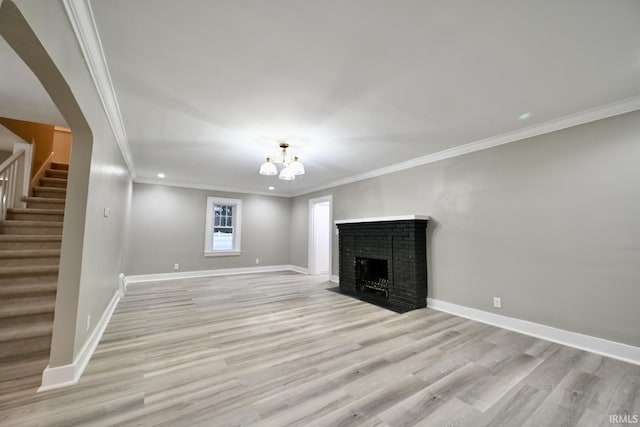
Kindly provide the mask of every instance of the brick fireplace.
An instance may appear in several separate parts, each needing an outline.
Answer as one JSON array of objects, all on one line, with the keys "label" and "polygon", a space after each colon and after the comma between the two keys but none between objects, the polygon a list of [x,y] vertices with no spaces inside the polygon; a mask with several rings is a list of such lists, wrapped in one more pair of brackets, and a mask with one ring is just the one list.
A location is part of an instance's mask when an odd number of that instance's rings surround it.
[{"label": "brick fireplace", "polygon": [[429,217],[414,215],[405,216],[356,219],[335,221],[339,231],[339,292],[400,312],[408,311],[426,306],[427,290],[427,270],[426,229]]}]

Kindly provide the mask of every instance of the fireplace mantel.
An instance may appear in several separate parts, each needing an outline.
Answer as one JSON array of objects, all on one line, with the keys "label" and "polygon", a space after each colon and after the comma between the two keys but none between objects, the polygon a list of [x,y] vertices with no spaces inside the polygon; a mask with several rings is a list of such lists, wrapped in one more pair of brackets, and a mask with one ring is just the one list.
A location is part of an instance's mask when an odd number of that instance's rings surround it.
[{"label": "fireplace mantel", "polygon": [[373,222],[384,222],[393,221],[416,220],[429,220],[431,217],[424,215],[401,215],[397,216],[389,216],[381,217],[361,218],[349,219],[337,220],[333,222],[336,224],[362,223]]}]

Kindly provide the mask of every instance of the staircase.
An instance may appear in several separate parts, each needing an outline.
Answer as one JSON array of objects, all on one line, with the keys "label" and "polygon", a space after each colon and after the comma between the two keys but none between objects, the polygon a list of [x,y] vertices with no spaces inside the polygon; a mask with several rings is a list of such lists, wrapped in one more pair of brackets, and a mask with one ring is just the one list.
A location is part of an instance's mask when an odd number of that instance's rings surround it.
[{"label": "staircase", "polygon": [[37,187],[32,188],[32,196],[22,198],[27,208],[9,208],[5,219],[0,225],[0,395],[9,390],[33,388],[40,384],[42,372],[48,365],[53,323],[67,182],[68,164],[52,163]]}]

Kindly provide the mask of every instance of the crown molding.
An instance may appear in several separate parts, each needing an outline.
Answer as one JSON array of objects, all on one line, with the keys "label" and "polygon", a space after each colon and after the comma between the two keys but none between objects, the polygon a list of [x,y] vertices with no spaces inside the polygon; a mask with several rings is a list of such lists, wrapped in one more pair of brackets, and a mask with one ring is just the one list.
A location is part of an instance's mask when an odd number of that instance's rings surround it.
[{"label": "crown molding", "polygon": [[157,185],[182,188],[215,191],[222,192],[246,194],[271,196],[278,197],[292,197],[291,194],[272,191],[254,191],[245,189],[230,187],[205,185],[192,183],[184,183],[172,181],[168,181],[164,179],[157,179],[137,178],[132,181],[135,183]]},{"label": "crown molding", "polygon": [[62,0],[67,15],[72,26],[86,63],[108,119],[118,145],[132,178],[136,176],[134,163],[124,125],[99,35],[89,0]]},{"label": "crown molding", "polygon": [[545,122],[515,131],[480,140],[413,159],[331,182],[292,194],[295,197],[368,179],[404,170],[450,158],[541,135],[630,112],[640,110],[640,97],[635,97],[591,109]]}]

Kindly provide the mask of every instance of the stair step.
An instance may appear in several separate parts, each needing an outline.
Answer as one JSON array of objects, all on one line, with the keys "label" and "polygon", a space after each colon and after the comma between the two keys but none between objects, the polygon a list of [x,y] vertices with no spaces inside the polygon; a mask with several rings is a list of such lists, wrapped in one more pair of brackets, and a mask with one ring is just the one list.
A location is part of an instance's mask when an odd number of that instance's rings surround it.
[{"label": "stair step", "polygon": [[46,235],[42,234],[38,235],[6,235],[0,234],[0,250],[11,250],[34,249],[60,249],[61,245],[61,235]]},{"label": "stair step", "polygon": [[54,198],[65,199],[66,197],[66,188],[48,187],[38,186],[33,187],[33,192],[36,197]]},{"label": "stair step", "polygon": [[[48,322],[51,326],[48,332],[46,330],[42,330],[39,332],[35,332],[36,334],[40,333],[43,335],[37,335],[30,338],[17,339],[5,342],[0,342],[0,358],[3,358],[15,356],[23,356],[38,352],[50,351],[51,337],[53,321]],[[34,330],[28,332],[34,333]]]},{"label": "stair step", "polygon": [[24,250],[0,250],[0,267],[5,266],[39,265],[59,265],[60,249],[26,249]]},{"label": "stair step", "polygon": [[64,217],[64,209],[44,209],[22,208],[9,208],[7,211],[7,220],[16,220],[59,221],[63,221]]},{"label": "stair step", "polygon": [[60,249],[37,249],[35,250],[23,250],[19,251],[7,250],[0,250],[0,259],[8,259],[31,258],[43,258],[60,257]]},{"label": "stair step", "polygon": [[2,232],[5,234],[17,234],[21,235],[30,234],[61,234],[62,232],[63,222],[57,221],[32,221],[10,220],[6,220],[1,222]]},{"label": "stair step", "polygon": [[50,257],[46,256],[44,257],[16,258],[0,258],[0,267],[8,267],[31,266],[58,266],[60,262],[60,257]]},{"label": "stair step", "polygon": [[58,170],[64,170],[68,171],[69,167],[69,165],[67,164],[54,162],[52,163],[51,164],[51,168],[49,169]]},{"label": "stair step", "polygon": [[[20,327],[31,324],[40,323],[53,322],[54,316],[54,312],[45,308],[36,309],[35,307],[28,312],[26,309],[19,312],[15,312],[15,315],[7,315],[1,318],[0,319],[0,327],[4,328],[15,327]],[[56,298],[52,296],[47,297],[39,296],[35,296],[36,299],[43,298],[48,298],[53,302]],[[18,304],[21,299],[16,299],[14,303]],[[22,299],[29,299],[27,297]]]},{"label": "stair step", "polygon": [[49,362],[49,352],[44,351],[26,355],[14,356],[2,359],[0,359],[0,382],[4,382],[10,380],[37,375],[41,375],[43,370],[46,368]]},{"label": "stair step", "polygon": [[39,275],[43,275],[58,274],[58,266],[35,266],[31,267],[25,266],[19,267],[6,267],[0,268],[0,277],[17,276]]},{"label": "stair step", "polygon": [[66,188],[68,183],[67,179],[59,178],[48,177],[44,177],[40,179],[40,183],[42,187]]},{"label": "stair step", "polygon": [[[0,326],[0,343],[4,343],[21,340],[34,338],[47,337],[50,339],[52,333],[53,325],[53,321],[45,321],[39,322],[18,325],[13,324],[11,325],[4,325]],[[32,351],[26,351],[22,354],[30,353]]]},{"label": "stair step", "polygon": [[65,203],[65,199],[58,198],[40,197],[36,197],[31,196],[27,197],[23,197],[21,200],[27,204],[27,208],[42,209],[64,209]]},{"label": "stair step", "polygon": [[24,266],[0,267],[0,286],[8,285],[14,285],[26,283],[33,284],[51,283],[57,281],[59,266],[44,266]]},{"label": "stair step", "polygon": [[49,169],[45,171],[45,176],[48,177],[54,178],[67,179],[68,177],[68,171],[66,170],[59,170]]},{"label": "stair step", "polygon": [[49,297],[27,297],[25,298],[4,298],[0,303],[0,320],[4,321],[4,319],[43,314],[53,313],[55,309],[55,298]]},{"label": "stair step", "polygon": [[54,281],[42,283],[30,283],[8,284],[0,285],[0,298],[21,297],[25,297],[31,295],[55,295],[57,287],[55,279]]}]

